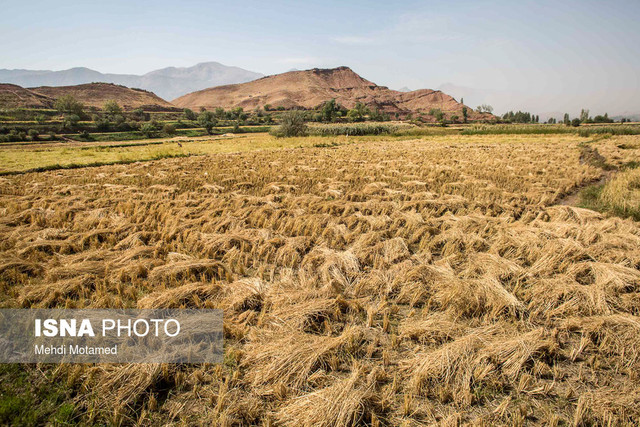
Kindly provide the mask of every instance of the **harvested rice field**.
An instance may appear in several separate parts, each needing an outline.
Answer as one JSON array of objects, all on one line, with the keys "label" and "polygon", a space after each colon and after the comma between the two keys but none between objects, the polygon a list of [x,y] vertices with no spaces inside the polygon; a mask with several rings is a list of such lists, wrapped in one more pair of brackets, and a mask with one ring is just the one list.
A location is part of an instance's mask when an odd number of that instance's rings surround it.
[{"label": "harvested rice field", "polygon": [[[0,302],[4,308],[216,308],[224,309],[225,353],[223,365],[20,365],[17,371],[2,371],[1,381],[22,381],[30,395],[14,392],[15,398],[51,414],[64,407],[65,422],[86,424],[324,426],[361,425],[636,425],[640,417],[640,229],[639,222],[562,203],[582,188],[600,181],[608,172],[640,158],[640,136],[587,139],[574,135],[481,135],[411,139],[345,139],[335,146],[305,146],[230,153],[222,152],[144,162],[0,176]],[[52,404],[47,387],[60,387]]]}]

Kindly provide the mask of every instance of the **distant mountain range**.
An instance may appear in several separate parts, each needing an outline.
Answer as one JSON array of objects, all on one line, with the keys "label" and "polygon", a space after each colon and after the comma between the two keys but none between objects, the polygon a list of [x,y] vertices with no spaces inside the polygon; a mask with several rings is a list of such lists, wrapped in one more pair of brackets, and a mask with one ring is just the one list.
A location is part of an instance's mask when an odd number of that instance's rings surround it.
[{"label": "distant mountain range", "polygon": [[628,112],[628,111],[615,116],[611,116],[612,120],[619,121],[623,118],[624,118],[628,120],[636,122],[640,121],[640,113]]},{"label": "distant mountain range", "polygon": [[263,74],[250,71],[237,67],[223,65],[217,62],[206,62],[190,67],[170,67],[157,70],[141,75],[125,74],[105,74],[88,68],[80,67],[59,71],[13,69],[15,70],[0,69],[0,83],[10,83],[25,87],[56,86],[67,86],[98,82],[113,83],[133,88],[141,88],[152,92],[166,100],[171,100],[191,92],[216,86],[248,82],[263,77]]}]

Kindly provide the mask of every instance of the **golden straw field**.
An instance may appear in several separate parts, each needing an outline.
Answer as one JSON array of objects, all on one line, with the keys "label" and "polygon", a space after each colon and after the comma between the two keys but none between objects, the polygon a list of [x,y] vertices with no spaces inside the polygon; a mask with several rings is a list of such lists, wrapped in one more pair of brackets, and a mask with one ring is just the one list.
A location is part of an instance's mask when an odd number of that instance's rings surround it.
[{"label": "golden straw field", "polygon": [[[22,365],[32,383],[53,382],[64,384],[75,422],[136,425],[282,425],[289,426],[470,424],[481,425],[634,425],[640,417],[640,223],[567,204],[577,189],[597,182],[611,170],[640,158],[640,136],[583,138],[576,135],[458,135],[417,138],[304,138],[289,140],[257,135],[254,149],[217,150],[190,141],[180,153],[201,155],[132,163],[0,176],[0,302],[3,307],[46,308],[223,308],[226,358],[223,365]],[[638,173],[626,172],[621,190],[606,187],[602,197],[613,198],[627,190],[638,200]],[[28,169],[40,166],[36,154],[27,153]]]}]

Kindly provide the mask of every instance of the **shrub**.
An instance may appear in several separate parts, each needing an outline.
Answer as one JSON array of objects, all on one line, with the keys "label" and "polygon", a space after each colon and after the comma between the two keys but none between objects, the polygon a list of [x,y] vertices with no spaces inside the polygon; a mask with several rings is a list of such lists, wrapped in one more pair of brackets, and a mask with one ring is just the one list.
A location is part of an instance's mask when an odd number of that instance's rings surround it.
[{"label": "shrub", "polygon": [[308,132],[308,128],[305,122],[305,118],[303,113],[299,111],[292,111],[283,115],[280,125],[276,129],[271,132],[271,134],[277,137],[284,137],[305,136]]},{"label": "shrub", "polygon": [[355,109],[352,109],[348,111],[347,115],[347,119],[351,122],[358,122],[363,120],[363,116],[362,115],[359,111]]},{"label": "shrub", "polygon": [[37,141],[39,136],[39,132],[35,129],[29,129],[28,131],[28,135],[31,139],[33,141]]},{"label": "shrub", "polygon": [[126,122],[125,118],[122,116],[117,116],[116,125],[116,130],[123,132],[131,130],[132,128],[129,122]]},{"label": "shrub", "polygon": [[224,108],[218,107],[214,110],[214,116],[218,119],[222,119],[224,118],[226,113],[225,112]]},{"label": "shrub", "polygon": [[435,108],[431,108],[428,114],[436,118],[436,120],[440,121],[442,120],[444,116],[443,112],[439,109]]},{"label": "shrub", "polygon": [[176,133],[176,127],[173,125],[168,123],[163,126],[163,132],[169,136],[174,136]]},{"label": "shrub", "polygon": [[571,122],[571,126],[575,127],[579,127],[581,123],[581,120],[578,118],[574,118]]},{"label": "shrub", "polygon": [[85,130],[80,133],[79,138],[86,141],[93,140],[93,139],[88,131]]},{"label": "shrub", "polygon": [[78,116],[82,115],[84,109],[84,105],[78,101],[71,95],[64,95],[56,100],[54,105],[55,109],[61,113],[68,114],[73,114]]},{"label": "shrub", "polygon": [[199,116],[198,117],[198,123],[206,130],[207,134],[211,134],[211,132],[217,121],[214,117],[213,113],[210,112],[205,110],[205,111],[201,112]]},{"label": "shrub", "polygon": [[97,120],[94,120],[95,124],[97,130],[106,132],[110,130],[111,123],[110,122],[107,118],[97,118]]},{"label": "shrub", "polygon": [[117,115],[122,114],[123,111],[119,104],[114,100],[107,100],[104,104],[103,106],[103,110],[106,114],[111,115]]},{"label": "shrub", "polygon": [[144,136],[148,138],[152,137],[156,130],[156,128],[153,123],[150,122],[148,123],[143,124],[140,130]]},{"label": "shrub", "polygon": [[63,128],[67,129],[71,129],[75,128],[75,127],[80,120],[80,117],[76,114],[69,114],[64,117],[63,124]]},{"label": "shrub", "polygon": [[197,118],[196,114],[190,109],[186,108],[184,110],[184,114],[186,119],[191,121],[195,121]]}]

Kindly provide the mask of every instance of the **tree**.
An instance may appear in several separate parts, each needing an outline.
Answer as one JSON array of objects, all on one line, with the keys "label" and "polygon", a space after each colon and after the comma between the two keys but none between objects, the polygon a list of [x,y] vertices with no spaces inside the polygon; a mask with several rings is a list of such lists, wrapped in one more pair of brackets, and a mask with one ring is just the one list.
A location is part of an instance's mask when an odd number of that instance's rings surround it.
[{"label": "tree", "polygon": [[119,104],[118,104],[116,100],[108,100],[104,103],[103,108],[103,110],[107,115],[112,116],[122,114],[123,111]]},{"label": "tree", "polygon": [[363,116],[362,115],[356,108],[349,110],[347,114],[347,119],[351,122],[358,122],[363,120]]},{"label": "tree", "polygon": [[185,108],[184,110],[184,114],[186,119],[191,121],[195,121],[197,118],[196,114],[190,109],[189,108]]},{"label": "tree", "polygon": [[335,98],[329,101],[325,102],[322,108],[322,110],[323,120],[327,122],[331,122],[333,119],[337,110]]},{"label": "tree", "polygon": [[29,129],[28,132],[28,136],[32,139],[30,140],[34,141],[38,140],[39,134],[39,132],[35,129]]},{"label": "tree", "polygon": [[97,130],[102,131],[109,131],[111,125],[110,121],[106,118],[100,118],[96,116],[93,119],[94,122]]},{"label": "tree", "polygon": [[600,115],[596,115],[593,119],[594,122],[597,123],[611,123],[614,121],[608,117],[608,113],[605,113],[604,116]]},{"label": "tree", "polygon": [[437,121],[442,121],[444,114],[440,109],[436,108],[431,108],[428,114],[436,118]]},{"label": "tree", "polygon": [[149,138],[155,133],[156,129],[156,128],[152,122],[148,122],[148,123],[143,124],[140,130],[143,134],[145,137]]},{"label": "tree", "polygon": [[582,123],[586,123],[589,119],[589,110],[587,109],[583,109],[581,110],[580,119],[579,119]]},{"label": "tree", "polygon": [[462,104],[464,104],[464,99],[462,96],[460,102]]},{"label": "tree", "polygon": [[462,109],[463,121],[465,123],[467,123],[468,119],[468,111],[466,106],[465,105]]},{"label": "tree", "polygon": [[373,108],[375,109],[370,112],[370,116],[371,120],[376,121],[383,121],[388,120],[388,115],[381,111],[377,108]]},{"label": "tree", "polygon": [[214,112],[214,116],[218,119],[223,119],[225,115],[225,111],[224,108],[218,107],[217,107]]},{"label": "tree", "polygon": [[64,114],[74,114],[78,116],[82,115],[84,109],[84,105],[71,95],[65,95],[57,99],[54,105],[55,109]]},{"label": "tree", "polygon": [[578,118],[574,118],[571,122],[571,126],[576,127],[580,126],[581,122],[582,121]]},{"label": "tree", "polygon": [[286,137],[303,136],[307,135],[307,131],[308,129],[305,122],[305,115],[300,111],[291,111],[283,115],[281,123],[271,134],[277,137]]},{"label": "tree", "polygon": [[568,126],[569,124],[570,126],[570,117],[568,113],[565,113],[563,119],[563,123]]},{"label": "tree", "polygon": [[44,114],[40,114],[35,116],[35,121],[39,124],[44,124],[47,120],[47,116],[43,115]]},{"label": "tree", "polygon": [[217,123],[215,118],[214,117],[213,113],[210,112],[205,110],[206,111],[201,112],[199,116],[198,117],[198,123],[206,130],[207,134],[211,134],[211,132],[213,128],[216,124]]},{"label": "tree", "polygon": [[68,129],[74,129],[77,124],[80,120],[79,116],[75,114],[66,114],[63,120],[63,128]]},{"label": "tree", "polygon": [[175,125],[168,123],[166,123],[163,127],[163,132],[169,136],[174,136],[176,133],[176,129]]},{"label": "tree", "polygon": [[476,108],[476,111],[480,113],[485,113],[483,112],[490,113],[490,115],[493,111],[493,107],[490,105],[486,104],[482,104]]}]

